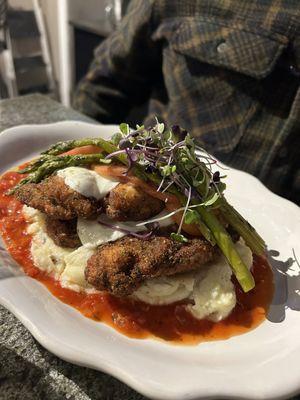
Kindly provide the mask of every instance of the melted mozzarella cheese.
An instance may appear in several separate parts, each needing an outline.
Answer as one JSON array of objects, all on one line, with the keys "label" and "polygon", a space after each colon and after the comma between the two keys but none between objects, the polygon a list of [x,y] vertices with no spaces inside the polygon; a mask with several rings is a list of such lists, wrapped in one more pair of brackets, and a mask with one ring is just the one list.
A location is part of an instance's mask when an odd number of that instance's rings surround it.
[{"label": "melted mozzarella cheese", "polygon": [[175,275],[170,277],[164,276],[147,280],[133,293],[132,297],[152,305],[164,305],[173,303],[190,297],[192,293],[194,284],[194,272],[188,273]]},{"label": "melted mozzarella cheese", "polygon": [[[145,225],[148,222],[140,223],[138,227],[135,221],[120,222],[116,222],[103,214],[98,217],[98,220],[89,220],[78,218],[77,227],[77,232],[82,244],[87,247],[94,248],[98,246],[107,242],[115,241],[125,236],[130,232],[138,233],[146,230]],[[162,226],[167,226],[172,224],[173,220],[170,218],[163,220]],[[167,214],[168,212],[164,211],[157,215],[157,219],[158,218]],[[105,224],[110,226],[101,225],[101,222]],[[119,230],[124,230],[123,232]]]},{"label": "melted mozzarella cheese", "polygon": [[57,172],[57,175],[62,178],[67,186],[86,197],[92,197],[98,200],[103,198],[113,189],[120,183],[114,180],[105,178],[101,176],[97,173],[88,169],[79,167],[68,167]]},{"label": "melted mozzarella cheese", "polygon": [[[77,229],[78,235],[83,245],[90,248],[94,248],[102,244],[119,239],[128,234],[116,229],[124,229],[128,231],[138,232],[146,229],[142,227],[136,227],[135,223],[129,222],[116,222],[104,215],[102,215],[96,220],[86,220],[79,217],[77,224]],[[111,227],[105,226],[100,223],[99,224],[100,220],[106,224],[112,225]]]},{"label": "melted mozzarella cheese", "polygon": [[[231,279],[232,271],[224,256],[220,256],[219,259],[212,262],[204,266],[195,276],[195,280],[192,297],[194,301],[194,305],[188,306],[188,310],[198,319],[202,319],[206,318],[215,322],[225,319],[230,313],[236,305],[236,298],[235,289]],[[246,246],[244,242],[241,240],[234,245],[241,258],[249,270],[251,267],[253,262],[252,253],[249,247]]]},{"label": "melted mozzarella cheese", "polygon": [[40,269],[55,276],[58,280],[66,265],[65,260],[65,256],[69,255],[73,250],[65,248],[56,245],[46,232],[45,223],[43,214],[37,210],[30,207],[24,206],[23,208],[23,212],[26,219],[30,224],[27,231],[32,235],[31,248],[31,252],[34,264]]},{"label": "melted mozzarella cheese", "polygon": [[89,288],[92,289],[92,286],[87,283],[84,273],[87,263],[89,259],[93,254],[93,250],[82,246],[77,249],[73,251],[69,254],[65,256],[64,260],[66,265],[64,270],[60,278],[62,286],[78,291],[82,288],[87,289]]},{"label": "melted mozzarella cheese", "polygon": [[233,283],[232,283],[231,278],[232,272],[224,257],[220,257],[219,261],[215,261],[198,272],[195,278],[193,293],[193,299],[195,304],[188,306],[189,311],[198,319],[202,319],[207,318],[213,321],[219,321],[227,317],[236,304],[236,297]]}]

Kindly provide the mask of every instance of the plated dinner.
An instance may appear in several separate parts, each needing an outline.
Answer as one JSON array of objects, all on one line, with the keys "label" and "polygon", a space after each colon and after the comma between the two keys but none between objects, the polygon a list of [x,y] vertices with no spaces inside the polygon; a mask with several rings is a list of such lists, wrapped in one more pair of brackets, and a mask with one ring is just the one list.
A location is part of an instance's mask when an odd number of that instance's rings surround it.
[{"label": "plated dinner", "polygon": [[44,283],[53,294],[88,317],[108,324],[129,337],[140,338],[154,337],[177,343],[190,344],[210,340],[224,339],[252,330],[265,319],[273,294],[273,281],[271,269],[267,261],[264,241],[255,230],[225,198],[226,169],[219,167],[215,159],[197,146],[185,130],[176,125],[169,129],[157,121],[155,126],[147,129],[143,126],[130,130],[128,124],[122,124],[111,140],[95,138],[76,139],[55,143],[38,157],[4,174],[0,180],[1,206],[1,233],[9,252],[28,275]]},{"label": "plated dinner", "polygon": [[[143,192],[151,186],[143,202],[143,211],[156,214],[135,220],[131,213],[129,220],[120,221],[119,204],[107,195],[101,211],[97,209],[97,218],[80,215],[75,226],[70,218],[65,231],[56,218],[54,222],[41,208],[42,204],[33,197],[17,200],[17,193],[4,197],[13,210],[6,216],[13,241],[6,246],[18,263],[13,272],[24,269],[32,277],[18,272],[17,276],[0,280],[0,302],[15,314],[43,346],[65,360],[104,371],[116,377],[150,398],[163,399],[198,399],[216,396],[273,399],[290,396],[299,391],[299,375],[298,371],[300,322],[297,308],[298,268],[292,257],[299,252],[298,242],[300,221],[299,210],[295,205],[271,193],[253,177],[215,162],[209,155],[201,153],[210,160],[213,174],[219,170],[221,179],[227,186],[221,193],[238,213],[256,229],[258,241],[268,256],[257,255],[243,237],[224,225],[232,244],[254,279],[255,287],[245,292],[218,245],[212,245],[207,239],[178,229],[184,209],[170,216],[175,210],[168,209],[165,200],[163,210],[154,207],[162,203],[150,201],[160,185],[151,183],[134,174],[135,161],[125,176],[129,164],[119,165],[113,177],[104,173],[120,163],[111,156],[112,162],[95,162],[91,165],[65,165],[36,183],[28,181],[27,188],[32,184],[44,188],[49,178],[59,177],[70,184],[66,177],[66,168],[83,168],[71,180],[77,192],[76,177],[96,172],[95,180],[106,178],[109,182],[109,193],[115,193],[132,179],[143,181]],[[91,137],[111,141],[111,136],[120,130],[115,126],[103,126],[73,122],[12,128],[0,136],[0,170],[4,178],[8,170],[11,178],[1,182],[3,192],[14,188],[26,176],[15,172],[19,165],[22,169],[58,142],[81,141]],[[141,239],[146,247],[161,237],[181,251],[201,242],[202,257],[214,257],[193,269],[190,257],[180,258],[187,270],[172,275],[166,274],[145,279],[138,281],[135,274],[131,287],[126,279],[120,279],[122,292],[114,293],[119,281],[109,279],[105,289],[96,286],[104,283],[96,268],[103,259],[96,257],[100,248],[111,256],[112,250],[133,251],[125,242],[130,239],[135,247]],[[208,294],[217,285],[222,289],[215,292],[223,302],[212,302]],[[94,202],[83,203],[78,209],[82,213],[90,212]],[[96,196],[94,178],[85,189]],[[267,274],[268,285],[259,284],[262,272]],[[8,268],[8,263],[0,255],[1,270]],[[255,294],[262,290],[268,295],[260,300]],[[89,276],[94,280],[88,282],[84,271],[89,264]],[[156,245],[154,251],[150,251],[151,258],[160,254]],[[170,261],[178,259],[172,246]],[[33,205],[24,205],[21,201],[36,201]],[[162,326],[156,321],[169,316]],[[58,256],[53,268],[53,250]],[[209,210],[215,208],[212,204],[202,208]],[[188,196],[184,195],[184,203],[180,208],[185,207]],[[252,281],[247,272],[246,283]],[[203,276],[209,270],[215,273]],[[47,207],[48,215],[54,210]],[[103,160],[109,155],[104,151]]]}]

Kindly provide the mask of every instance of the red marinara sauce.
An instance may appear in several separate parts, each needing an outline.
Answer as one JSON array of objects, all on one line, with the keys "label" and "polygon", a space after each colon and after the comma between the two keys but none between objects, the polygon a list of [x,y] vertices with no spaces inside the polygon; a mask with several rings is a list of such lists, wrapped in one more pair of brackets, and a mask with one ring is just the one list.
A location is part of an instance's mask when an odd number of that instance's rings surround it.
[{"label": "red marinara sauce", "polygon": [[256,284],[255,288],[249,293],[244,293],[235,281],[237,304],[230,316],[217,324],[207,320],[198,321],[185,311],[185,303],[181,302],[166,306],[153,306],[140,302],[127,299],[121,299],[109,294],[90,294],[80,293],[61,287],[60,283],[34,266],[30,251],[31,237],[27,232],[27,224],[22,213],[22,204],[12,196],[7,196],[6,192],[20,181],[23,176],[14,172],[7,172],[0,178],[0,232],[11,255],[22,267],[26,274],[38,280],[48,288],[52,294],[65,303],[75,308],[85,316],[94,320],[103,322],[111,326],[120,332],[132,338],[144,338],[155,337],[175,343],[188,344],[194,344],[205,341],[225,339],[244,333],[255,328],[265,320],[266,314],[273,295],[273,278],[271,270],[266,260],[260,257],[254,257],[253,273]]}]

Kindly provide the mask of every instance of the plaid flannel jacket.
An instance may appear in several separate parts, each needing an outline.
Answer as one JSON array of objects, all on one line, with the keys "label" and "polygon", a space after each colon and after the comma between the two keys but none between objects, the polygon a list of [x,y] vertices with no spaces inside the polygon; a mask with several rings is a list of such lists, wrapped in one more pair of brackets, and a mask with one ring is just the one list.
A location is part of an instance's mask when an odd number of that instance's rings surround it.
[{"label": "plaid flannel jacket", "polygon": [[170,125],[178,124],[185,128],[210,152],[230,166],[244,170],[256,176],[274,191],[296,202],[300,203],[300,36],[300,9],[298,0],[133,0],[118,30],[114,33],[95,50],[95,57],[85,78],[80,82],[74,100],[74,107],[104,123],[120,122],[124,120],[132,107],[142,104],[150,99],[147,121],[153,120],[153,114]]}]

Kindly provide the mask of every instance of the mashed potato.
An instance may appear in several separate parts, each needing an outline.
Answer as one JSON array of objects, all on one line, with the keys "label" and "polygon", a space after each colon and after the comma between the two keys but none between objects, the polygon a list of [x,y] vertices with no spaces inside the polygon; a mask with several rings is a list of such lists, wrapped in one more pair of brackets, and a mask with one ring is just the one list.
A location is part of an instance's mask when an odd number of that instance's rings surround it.
[{"label": "mashed potato", "polygon": [[[94,251],[90,249],[82,246],[77,249],[69,254],[65,256],[65,260],[66,266],[60,278],[62,286],[71,288],[78,291],[82,289],[91,289],[93,286],[89,285],[85,279],[84,272],[88,260],[92,255]],[[96,291],[96,289],[93,290]]]},{"label": "mashed potato", "polygon": [[88,259],[93,253],[93,251],[82,246],[76,250],[64,248],[57,246],[47,234],[45,228],[45,221],[42,213],[30,207],[24,206],[23,209],[23,213],[29,225],[28,229],[28,233],[32,235],[31,252],[35,266],[53,276],[60,281],[63,287],[69,288],[78,291],[97,292],[85,281],[84,274],[84,270]]},{"label": "mashed potato", "polygon": [[[225,258],[221,255],[218,260],[202,266],[199,270],[168,277],[161,277],[147,280],[141,287],[133,293],[131,297],[153,305],[161,305],[168,304],[185,299],[189,299],[194,303],[187,306],[188,311],[197,319],[209,319],[213,321],[219,321],[227,317],[235,306],[236,302],[235,290],[231,280],[232,272]],[[75,250],[62,248],[56,245],[46,233],[43,215],[38,211],[24,205],[23,211],[29,224],[28,233],[33,235],[31,251],[35,265],[53,276],[61,282],[62,286],[78,291],[95,292],[97,291],[85,281],[84,271],[88,260],[95,251],[89,246],[82,246]],[[252,264],[252,253],[242,240],[235,244],[236,249],[250,270]]]},{"label": "mashed potato", "polygon": [[23,208],[23,212],[27,220],[30,224],[28,228],[28,233],[32,235],[33,237],[31,245],[31,252],[34,263],[38,268],[53,275],[57,280],[66,267],[65,258],[72,250],[57,246],[47,234],[45,230],[45,222],[42,213],[30,207],[24,206]]},{"label": "mashed potato", "polygon": [[133,293],[132,297],[150,304],[155,305],[160,305],[169,304],[188,298],[192,295],[195,277],[193,272],[189,272],[182,274],[176,275],[172,277],[161,277],[150,279],[147,281]]}]

